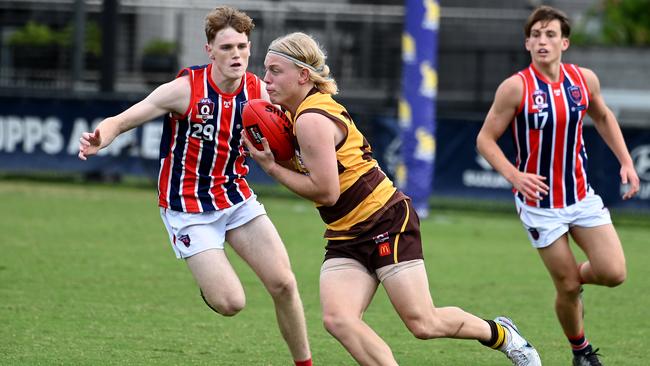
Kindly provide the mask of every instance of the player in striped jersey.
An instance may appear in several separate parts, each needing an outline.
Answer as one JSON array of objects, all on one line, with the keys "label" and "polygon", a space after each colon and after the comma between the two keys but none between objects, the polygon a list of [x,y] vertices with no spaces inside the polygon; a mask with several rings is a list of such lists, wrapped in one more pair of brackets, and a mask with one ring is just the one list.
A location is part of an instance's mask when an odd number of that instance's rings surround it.
[{"label": "player in striped jersey", "polygon": [[224,240],[228,242],[260,278],[274,300],[278,324],[296,365],[311,366],[311,358],[302,303],[286,250],[275,228],[246,181],[247,167],[241,144],[242,119],[241,114],[243,104],[250,99],[260,98],[269,99],[262,82],[258,77],[246,71],[250,54],[250,33],[255,25],[244,12],[222,5],[210,12],[205,18],[206,51],[211,61],[208,65],[188,67],[182,70],[176,79],[159,87],[143,100],[116,116],[103,120],[92,133],[82,133],[79,157],[84,160],[110,144],[118,135],[165,114],[160,150],[159,201],[161,216],[166,227],[176,256],[185,260],[199,287],[206,304],[216,312],[225,316],[233,316],[245,306],[245,292],[224,251]]},{"label": "player in striped jersey", "polygon": [[[532,61],[529,67],[505,80],[498,88],[493,104],[477,137],[477,149],[514,187],[516,207],[531,242],[538,251],[556,287],[556,315],[573,349],[575,365],[600,365],[597,354],[584,336],[581,294],[583,283],[614,287],[622,283],[627,275],[623,250],[607,209],[589,184],[587,173],[587,156],[582,136],[584,114],[589,114],[597,130],[620,162],[620,180],[630,186],[622,198],[629,199],[639,190],[639,180],[616,118],[606,105],[600,92],[599,80],[592,70],[561,62],[562,53],[569,47],[570,24],[565,14],[554,8],[543,6],[532,12],[525,26],[526,48],[530,53]],[[517,152],[514,166],[504,155],[496,141],[511,126]],[[588,260],[578,264],[569,246],[569,234],[586,255]]]},{"label": "player in striped jersey", "polygon": [[265,81],[271,100],[285,108],[292,122],[297,145],[294,170],[275,162],[267,142],[263,140],[264,151],[258,151],[247,139],[245,142],[251,154],[267,173],[299,195],[314,202],[326,227],[325,237],[328,241],[320,278],[320,291],[324,326],[361,365],[397,365],[391,349],[363,320],[363,313],[369,305],[381,282],[396,310],[414,336],[421,339],[441,338],[476,339],[485,345],[502,351],[517,365],[542,365],[537,352],[521,335],[509,319],[502,317],[486,321],[456,307],[435,308],[430,294],[423,258],[418,217],[408,197],[398,190],[381,170],[373,158],[370,146],[344,107],[331,97],[338,92],[335,81],[330,78],[323,51],[311,37],[303,33],[293,33],[275,40],[270,46],[265,61]]}]

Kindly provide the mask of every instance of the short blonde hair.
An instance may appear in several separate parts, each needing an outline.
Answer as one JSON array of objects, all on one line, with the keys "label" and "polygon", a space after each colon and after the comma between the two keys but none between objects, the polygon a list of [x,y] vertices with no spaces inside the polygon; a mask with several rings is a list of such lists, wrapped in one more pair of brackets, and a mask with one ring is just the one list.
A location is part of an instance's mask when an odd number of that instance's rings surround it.
[{"label": "short blonde hair", "polygon": [[325,63],[326,57],[324,50],[311,36],[301,32],[295,32],[276,39],[270,44],[269,49],[270,52],[282,54],[299,62],[293,62],[300,67],[306,67],[310,74],[310,79],[318,90],[323,93],[334,95],[338,93],[338,87],[335,80],[330,77],[330,71],[329,66]]}]

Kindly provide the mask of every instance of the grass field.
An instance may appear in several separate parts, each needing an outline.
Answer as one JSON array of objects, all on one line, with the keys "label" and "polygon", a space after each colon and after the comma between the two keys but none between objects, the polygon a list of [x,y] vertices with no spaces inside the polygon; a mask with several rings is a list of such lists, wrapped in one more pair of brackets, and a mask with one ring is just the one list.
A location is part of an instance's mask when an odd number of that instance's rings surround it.
[{"label": "grass field", "polygon": [[[230,256],[247,290],[247,307],[234,318],[218,317],[204,305],[185,264],[174,257],[158,212],[154,187],[115,186],[11,180],[0,182],[0,365],[291,365],[290,357],[276,327],[272,302],[253,273],[234,255]],[[553,287],[535,251],[531,248],[514,213],[475,211],[435,208],[431,216],[422,222],[424,249],[434,302],[438,305],[456,305],[487,319],[504,313],[514,319],[527,338],[538,348],[545,365],[570,365],[570,351],[553,313]],[[647,312],[650,306],[649,221],[641,218],[633,224],[616,223],[627,254],[629,275],[626,283],[615,289],[587,287],[585,292],[587,336],[600,350],[607,365],[645,365],[650,328]],[[353,360],[322,327],[318,299],[318,274],[323,252],[322,225],[310,203],[280,195],[260,194],[290,253],[304,301],[315,365],[354,365]],[[388,341],[401,365],[508,365],[503,355],[480,346],[477,342],[448,340],[420,341],[411,336],[394,312],[381,288],[364,318]]]}]

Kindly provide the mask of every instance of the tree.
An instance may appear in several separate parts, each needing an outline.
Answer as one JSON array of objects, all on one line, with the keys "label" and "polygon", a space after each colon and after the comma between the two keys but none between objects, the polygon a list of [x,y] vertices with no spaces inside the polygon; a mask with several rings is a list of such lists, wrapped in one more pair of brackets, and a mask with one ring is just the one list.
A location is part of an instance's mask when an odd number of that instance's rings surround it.
[{"label": "tree", "polygon": [[650,0],[602,0],[600,4],[588,11],[583,20],[578,23],[572,39],[572,43],[582,45],[589,44],[619,46],[650,46]]}]

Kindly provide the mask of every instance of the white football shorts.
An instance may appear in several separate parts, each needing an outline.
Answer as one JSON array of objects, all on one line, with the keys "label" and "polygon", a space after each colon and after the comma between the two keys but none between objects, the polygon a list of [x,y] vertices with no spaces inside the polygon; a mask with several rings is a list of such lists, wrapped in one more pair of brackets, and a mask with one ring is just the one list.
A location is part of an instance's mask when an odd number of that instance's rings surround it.
[{"label": "white football shorts", "polygon": [[609,211],[605,206],[600,196],[591,191],[584,199],[570,206],[563,208],[540,208],[529,206],[524,203],[517,197],[515,197],[516,208],[523,225],[527,231],[528,237],[533,247],[540,249],[550,245],[563,235],[568,232],[570,227],[576,226],[583,227],[594,227],[612,223]]},{"label": "white football shorts", "polygon": [[189,213],[160,208],[161,217],[168,232],[171,244],[177,258],[183,259],[209,249],[224,249],[225,235],[228,230],[234,229],[249,222],[258,216],[267,214],[264,207],[254,196],[227,209],[200,213]]}]

